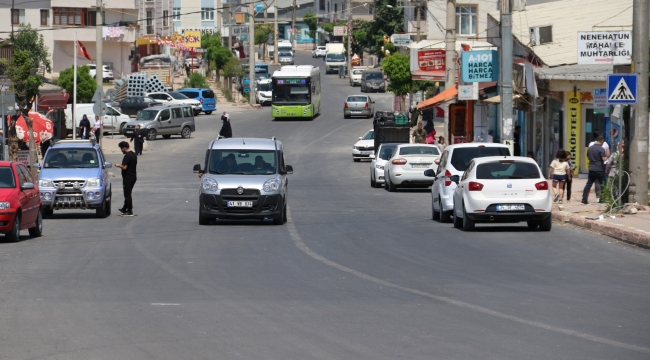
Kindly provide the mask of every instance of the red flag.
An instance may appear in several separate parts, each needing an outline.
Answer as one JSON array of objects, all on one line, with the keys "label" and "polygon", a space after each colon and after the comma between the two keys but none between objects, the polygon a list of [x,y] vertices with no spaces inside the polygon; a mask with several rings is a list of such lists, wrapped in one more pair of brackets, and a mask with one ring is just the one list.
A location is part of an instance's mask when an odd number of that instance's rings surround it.
[{"label": "red flag", "polygon": [[92,61],[92,58],[84,44],[80,41],[76,41],[78,42],[77,50],[78,54],[86,58],[91,61]]}]

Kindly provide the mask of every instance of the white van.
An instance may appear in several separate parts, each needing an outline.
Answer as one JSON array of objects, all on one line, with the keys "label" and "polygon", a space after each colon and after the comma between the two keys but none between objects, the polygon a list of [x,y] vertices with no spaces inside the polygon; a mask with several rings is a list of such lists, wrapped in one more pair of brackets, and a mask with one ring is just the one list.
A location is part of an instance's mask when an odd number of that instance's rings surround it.
[{"label": "white van", "polygon": [[[117,132],[122,133],[124,127],[130,120],[129,116],[121,113],[119,110],[107,104],[106,112],[103,119],[105,132]],[[93,109],[94,103],[84,103],[82,104],[76,104],[76,119],[74,128],[78,128],[80,120],[82,119],[84,114],[87,116],[90,122],[91,126],[94,126],[95,116]],[[72,118],[72,105],[68,104],[64,112],[66,117],[66,126],[68,135],[72,135],[73,128],[71,120]]]},{"label": "white van", "polygon": [[293,57],[295,55],[294,52],[292,45],[293,44],[289,41],[284,40],[278,42],[278,53],[290,51]]}]

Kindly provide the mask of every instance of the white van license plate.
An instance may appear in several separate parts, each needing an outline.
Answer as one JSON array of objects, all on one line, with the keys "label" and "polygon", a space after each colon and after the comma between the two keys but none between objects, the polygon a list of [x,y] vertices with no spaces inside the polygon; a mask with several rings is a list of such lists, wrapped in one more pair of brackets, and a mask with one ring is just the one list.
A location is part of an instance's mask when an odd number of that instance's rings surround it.
[{"label": "white van license plate", "polygon": [[253,206],[253,202],[251,201],[228,201],[227,203],[227,207],[251,207]]},{"label": "white van license plate", "polygon": [[497,211],[521,211],[525,210],[525,206],[522,204],[506,204],[502,205],[497,205],[496,208]]}]

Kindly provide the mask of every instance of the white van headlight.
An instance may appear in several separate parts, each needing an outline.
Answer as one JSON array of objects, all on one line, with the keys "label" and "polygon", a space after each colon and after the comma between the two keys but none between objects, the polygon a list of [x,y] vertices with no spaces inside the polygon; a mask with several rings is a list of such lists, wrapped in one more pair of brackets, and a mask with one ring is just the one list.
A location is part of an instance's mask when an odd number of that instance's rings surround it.
[{"label": "white van headlight", "polygon": [[98,178],[91,178],[86,182],[86,186],[89,187],[96,187],[100,186],[100,181],[102,181]]},{"label": "white van headlight", "polygon": [[39,187],[50,188],[54,187],[52,180],[48,179],[40,179],[38,183]]},{"label": "white van headlight", "polygon": [[264,183],[263,188],[264,191],[267,192],[277,191],[279,189],[280,185],[280,181],[277,179],[269,179]]}]

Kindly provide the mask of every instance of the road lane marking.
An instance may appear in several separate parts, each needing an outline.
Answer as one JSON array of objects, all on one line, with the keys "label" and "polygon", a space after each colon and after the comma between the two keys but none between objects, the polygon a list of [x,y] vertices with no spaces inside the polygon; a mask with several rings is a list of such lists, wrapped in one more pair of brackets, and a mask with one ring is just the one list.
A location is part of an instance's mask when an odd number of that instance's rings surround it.
[{"label": "road lane marking", "polygon": [[643,347],[625,343],[575,331],[554,326],[535,321],[525,319],[515,316],[496,311],[480,306],[415,289],[399,285],[374,277],[353,269],[337,263],[322,256],[310,249],[304,242],[298,232],[291,218],[291,212],[287,206],[287,217],[289,221],[286,224],[290,235],[296,247],[312,258],[334,268],[379,285],[399,290],[445,303],[503,319],[534,327],[599,343],[612,346],[645,353],[650,353],[650,348]]},{"label": "road lane marking", "polygon": [[151,303],[151,305],[156,306],[179,306],[182,304],[174,303]]}]

